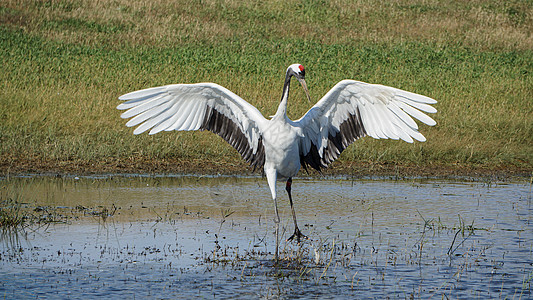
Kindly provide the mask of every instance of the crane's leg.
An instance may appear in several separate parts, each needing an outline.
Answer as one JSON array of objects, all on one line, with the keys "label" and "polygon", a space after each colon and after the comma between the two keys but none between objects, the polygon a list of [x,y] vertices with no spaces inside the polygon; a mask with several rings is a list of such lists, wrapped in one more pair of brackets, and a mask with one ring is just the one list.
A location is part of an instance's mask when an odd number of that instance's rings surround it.
[{"label": "crane's leg", "polygon": [[267,170],[265,168],[265,172],[267,179],[271,192],[274,203],[276,216],[275,217],[274,221],[275,225],[276,245],[275,250],[275,257],[274,257],[276,261],[278,260],[279,238],[279,228],[280,220],[277,203],[276,190],[276,186],[277,174],[276,170],[272,169]]},{"label": "crane's leg", "polygon": [[293,217],[295,228],[295,230],[293,234],[288,238],[288,242],[289,241],[295,238],[298,244],[300,243],[301,238],[308,239],[306,236],[301,233],[298,227],[294,208],[291,193],[292,179],[293,178],[289,177],[286,183],[286,190],[288,194],[289,199]]}]

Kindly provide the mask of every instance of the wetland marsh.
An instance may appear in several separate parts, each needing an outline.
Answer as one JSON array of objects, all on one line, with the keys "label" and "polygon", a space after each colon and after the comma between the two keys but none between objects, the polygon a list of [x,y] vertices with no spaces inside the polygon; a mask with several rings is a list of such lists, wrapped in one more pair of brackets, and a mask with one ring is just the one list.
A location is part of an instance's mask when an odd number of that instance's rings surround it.
[{"label": "wetland marsh", "polygon": [[[414,178],[401,180],[334,178],[297,178],[293,188],[296,212],[302,231],[312,239],[300,245],[281,242],[281,260],[276,264],[272,261],[275,243],[272,202],[265,180],[258,177],[241,177],[129,176],[55,177],[36,176],[1,178],[2,210],[10,203],[18,203],[18,212],[28,220],[23,226],[3,228],[0,261],[0,293],[8,298],[89,298],[95,296],[137,298],[295,298],[450,298],[498,298],[527,299],[532,297],[531,282],[533,275],[533,212],[530,183],[526,181],[496,182],[459,179],[451,180]],[[279,203],[285,241],[293,229],[288,200],[281,196]]]},{"label": "wetland marsh", "polygon": [[[532,165],[533,9],[532,1],[424,1],[420,0],[378,1],[137,1],[9,0],[0,2],[0,56],[4,63],[0,78],[0,295],[6,298],[206,298],[391,298],[479,298],[532,299],[531,282],[533,276],[531,184]],[[338,81],[347,78],[398,87],[437,99],[437,126],[422,129],[429,141],[415,145],[365,138],[348,148],[329,172],[357,176],[422,176],[409,179],[332,177],[295,179],[293,193],[300,229],[312,239],[300,245],[282,242],[280,263],[272,262],[274,242],[273,205],[265,180],[255,177],[111,175],[81,176],[20,176],[28,173],[65,174],[143,173],[251,174],[236,151],[211,133],[175,133],[133,136],[119,116],[117,96],[133,90],[172,83],[216,82],[239,94],[267,116],[276,112],[285,68],[296,61],[306,66],[311,97],[316,102]],[[288,117],[298,118],[310,108],[300,89],[293,89]],[[279,199],[285,238],[293,230],[288,201],[280,186]],[[449,180],[421,178],[460,175],[504,178],[503,182],[459,177]],[[512,175],[522,176],[516,181],[506,179]]]}]

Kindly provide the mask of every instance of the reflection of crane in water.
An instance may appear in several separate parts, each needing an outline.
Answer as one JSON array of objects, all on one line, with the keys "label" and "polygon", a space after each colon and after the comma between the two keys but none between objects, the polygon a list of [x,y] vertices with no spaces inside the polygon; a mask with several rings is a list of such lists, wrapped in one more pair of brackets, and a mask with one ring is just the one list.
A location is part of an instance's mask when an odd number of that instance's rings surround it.
[{"label": "reflection of crane in water", "polygon": [[287,240],[306,238],[298,229],[291,193],[292,177],[297,174],[302,165],[307,171],[307,165],[319,171],[337,159],[343,150],[360,137],[369,136],[379,139],[400,139],[411,143],[414,139],[425,142],[425,137],[418,132],[418,127],[411,116],[430,126],[437,124],[434,120],[422,112],[435,113],[436,109],[427,104],[436,104],[435,100],[427,97],[390,87],[349,80],[343,80],[336,85],[299,120],[293,121],[288,118],[286,113],[291,77],[295,77],[301,84],[310,102],[310,96],[306,85],[304,66],[295,63],[287,68],[280,105],[276,113],[270,120],[263,117],[259,110],[229,90],[215,83],[176,84],[140,90],[123,95],[118,99],[127,101],[116,108],[123,110],[128,109],[120,117],[125,118],[134,117],[126,123],[127,127],[141,124],[134,130],[134,134],[139,134],[150,129],[150,135],[165,130],[208,130],[219,135],[238,151],[246,161],[254,167],[263,167],[265,172],[275,206],[276,216],[276,259],[278,246],[279,218],[276,196],[276,179],[286,179],[286,190],[289,197],[295,228],[294,234]]}]

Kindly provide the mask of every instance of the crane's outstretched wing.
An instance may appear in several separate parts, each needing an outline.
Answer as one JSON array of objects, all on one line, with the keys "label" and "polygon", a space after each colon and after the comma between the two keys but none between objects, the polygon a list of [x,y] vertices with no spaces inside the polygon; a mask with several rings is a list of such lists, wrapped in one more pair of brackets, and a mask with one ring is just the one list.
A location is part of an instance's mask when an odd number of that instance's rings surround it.
[{"label": "crane's outstretched wing", "polygon": [[125,124],[129,127],[140,125],[134,130],[134,134],[139,134],[150,129],[149,135],[162,131],[183,130],[187,131],[194,130],[208,130],[219,135],[238,151],[246,161],[256,168],[263,166],[265,158],[264,148],[262,143],[261,128],[267,121],[256,108],[229,90],[219,85],[212,83],[199,83],[197,84],[176,84],[145,89],[133,92],[120,96],[119,99],[128,101],[117,106],[119,110],[128,110],[121,115],[123,119],[134,117]]},{"label": "crane's outstretched wing", "polygon": [[300,158],[303,166],[309,165],[319,171],[337,159],[341,152],[358,138],[368,135],[377,139],[401,139],[412,144],[413,138],[419,141],[426,141],[425,137],[418,132],[418,127],[411,116],[428,125],[432,126],[436,124],[434,120],[422,112],[435,113],[437,109],[427,104],[434,104],[438,102],[428,97],[386,86],[373,84],[350,80],[343,80],[336,85],[299,120],[294,121],[294,125],[300,127],[302,131],[302,136],[300,140]]}]

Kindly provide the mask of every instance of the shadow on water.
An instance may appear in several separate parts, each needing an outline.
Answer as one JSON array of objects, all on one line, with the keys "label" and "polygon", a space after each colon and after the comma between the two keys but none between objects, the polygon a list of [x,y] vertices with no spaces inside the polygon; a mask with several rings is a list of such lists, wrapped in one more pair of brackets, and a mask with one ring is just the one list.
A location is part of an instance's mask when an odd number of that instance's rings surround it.
[{"label": "shadow on water", "polygon": [[[401,181],[382,180],[316,179],[299,179],[294,182],[293,191],[297,215],[303,232],[312,239],[299,245],[287,242],[281,243],[280,262],[273,261],[274,244],[273,204],[264,179],[239,177],[135,176],[1,178],[0,184],[1,213],[22,221],[17,224],[2,224],[0,263],[0,293],[8,298],[45,297],[69,298],[116,297],[190,298],[194,297],[235,298],[430,298],[504,298],[525,299],[533,297],[531,286],[533,278],[533,212],[530,182],[487,182],[410,179]],[[279,200],[284,242],[293,229],[288,202],[282,193]]]}]

